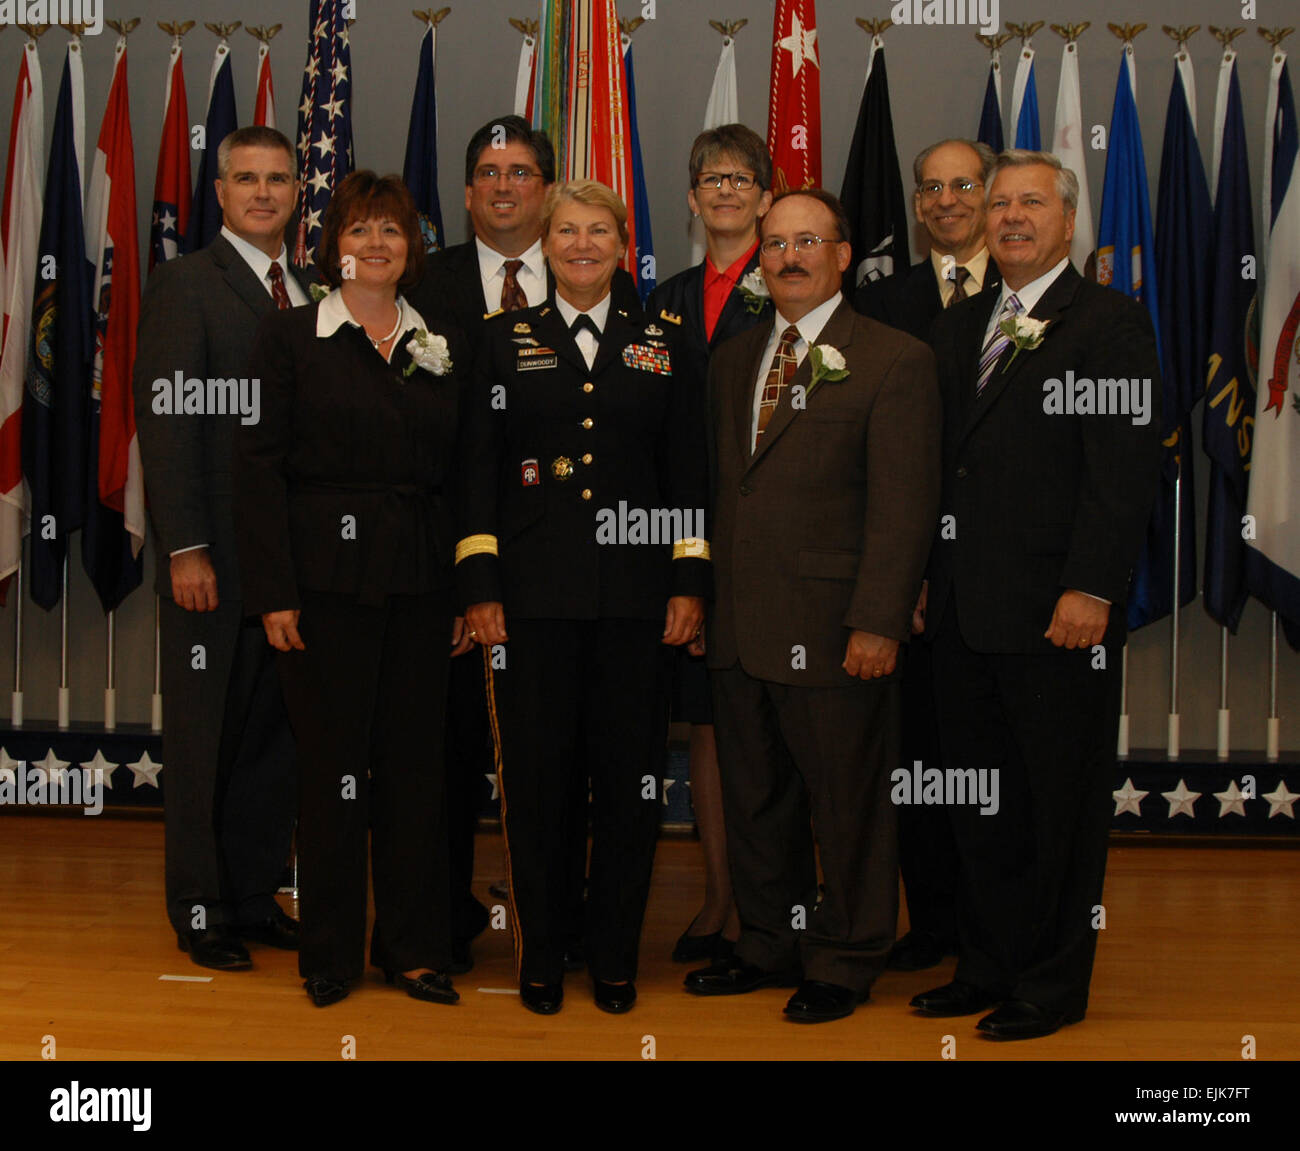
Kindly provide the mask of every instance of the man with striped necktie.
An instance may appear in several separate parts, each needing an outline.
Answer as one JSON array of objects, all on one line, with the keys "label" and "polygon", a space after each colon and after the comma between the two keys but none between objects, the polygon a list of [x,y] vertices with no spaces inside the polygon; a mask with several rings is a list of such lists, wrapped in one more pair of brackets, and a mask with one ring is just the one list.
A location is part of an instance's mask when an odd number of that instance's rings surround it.
[{"label": "man with striped necktie", "polygon": [[1051,154],[1016,150],[1000,155],[988,188],[987,241],[1004,280],[1001,290],[956,304],[937,319],[932,333],[944,406],[944,487],[923,615],[933,649],[936,701],[944,768],[995,801],[981,805],[949,798],[947,806],[960,856],[959,957],[954,980],[911,1000],[924,1015],[958,1016],[994,1010],[977,1024],[981,1033],[1001,1040],[1040,1037],[1084,1017],[1095,950],[1110,821],[1128,585],[1153,501],[1160,456],[1159,413],[1113,402],[1141,390],[1160,396],[1158,351],[1146,309],[1124,295],[1082,279],[1068,262],[1079,183]]},{"label": "man with striped necktie", "polygon": [[[899,750],[899,644],[908,636],[937,503],[940,419],[932,353],[919,340],[855,313],[840,293],[841,278],[852,256],[848,222],[838,200],[818,188],[779,196],[761,223],[760,258],[775,317],[719,345],[710,360],[710,390],[718,466],[712,545],[716,594],[706,638],[731,872],[742,931],[731,960],[687,975],[686,988],[697,995],[740,994],[789,981],[799,985],[784,1012],[796,1022],[824,1022],[850,1015],[885,966],[897,920],[896,814],[888,793]],[[819,903],[814,832],[826,889]]]}]

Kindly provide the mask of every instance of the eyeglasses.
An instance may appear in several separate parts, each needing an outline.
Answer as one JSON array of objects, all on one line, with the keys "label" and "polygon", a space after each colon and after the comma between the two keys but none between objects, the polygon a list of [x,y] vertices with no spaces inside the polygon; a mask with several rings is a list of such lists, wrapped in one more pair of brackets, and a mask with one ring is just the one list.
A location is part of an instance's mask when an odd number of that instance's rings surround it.
[{"label": "eyeglasses", "polygon": [[926,200],[932,200],[941,196],[946,187],[958,196],[965,196],[977,189],[984,187],[983,183],[961,178],[952,181],[946,185],[938,181],[929,181],[921,184],[918,189],[922,198]]},{"label": "eyeglasses", "polygon": [[803,234],[796,237],[791,241],[774,237],[764,240],[760,245],[760,250],[763,255],[772,256],[785,252],[791,242],[796,251],[805,254],[810,253],[823,243],[837,243],[842,241],[826,238],[811,234]]},{"label": "eyeglasses", "polygon": [[[522,167],[513,167],[508,169],[504,173],[511,184],[518,185],[524,185],[541,174]],[[492,184],[498,181],[503,171],[493,166],[484,166],[476,169],[474,173],[474,182],[480,184]]]},{"label": "eyeglasses", "polygon": [[696,189],[719,190],[724,182],[727,181],[734,190],[740,192],[746,191],[755,186],[756,181],[754,175],[744,172],[737,171],[728,173],[703,172],[696,178]]}]

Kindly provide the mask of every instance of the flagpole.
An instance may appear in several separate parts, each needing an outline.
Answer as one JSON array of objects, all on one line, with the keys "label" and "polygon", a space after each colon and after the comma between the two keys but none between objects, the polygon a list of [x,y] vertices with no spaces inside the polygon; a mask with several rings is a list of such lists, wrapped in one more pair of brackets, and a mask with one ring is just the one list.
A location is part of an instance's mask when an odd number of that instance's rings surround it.
[{"label": "flagpole", "polygon": [[1126,641],[1121,653],[1121,710],[1119,721],[1117,748],[1117,757],[1121,759],[1128,758],[1130,751],[1130,717],[1128,711],[1127,689],[1128,685],[1128,645]]},{"label": "flagpole", "polygon": [[16,728],[23,726],[24,716],[22,681],[22,674],[24,654],[23,643],[23,608],[22,581],[23,565],[20,541],[18,563],[13,575],[13,584],[15,614],[15,640],[14,687],[11,693],[11,725]]},{"label": "flagpole", "polygon": [[106,616],[106,641],[107,645],[106,674],[106,684],[104,692],[104,728],[107,732],[116,730],[116,705],[115,666],[115,610],[110,610]]},{"label": "flagpole", "polygon": [[1278,712],[1278,629],[1279,617],[1275,609],[1271,614],[1270,649],[1270,684],[1269,689],[1270,707],[1267,725],[1266,748],[1267,759],[1271,762],[1279,760],[1280,736],[1280,718]]},{"label": "flagpole", "polygon": [[161,652],[160,629],[160,596],[155,593],[154,650],[154,683],[151,704],[151,730],[156,733],[161,732],[163,723],[163,698],[161,688]]},{"label": "flagpole", "polygon": [[1228,705],[1228,662],[1229,658],[1228,643],[1229,632],[1227,626],[1221,626],[1220,651],[1220,694],[1218,716],[1217,745],[1217,759],[1226,760],[1230,752],[1230,713]]},{"label": "flagpole", "polygon": [[68,684],[68,655],[69,633],[68,592],[68,558],[65,552],[62,569],[60,677],[57,706],[58,712],[57,726],[61,730],[67,730],[70,723],[70,690]]}]

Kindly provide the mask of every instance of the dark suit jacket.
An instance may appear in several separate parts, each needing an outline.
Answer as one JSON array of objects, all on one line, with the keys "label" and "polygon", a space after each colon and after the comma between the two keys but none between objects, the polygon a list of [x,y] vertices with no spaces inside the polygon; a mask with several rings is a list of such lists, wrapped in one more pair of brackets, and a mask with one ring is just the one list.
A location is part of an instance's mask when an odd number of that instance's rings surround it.
[{"label": "dark suit jacket", "polygon": [[[484,295],[475,239],[427,255],[422,279],[406,296],[411,305],[430,323],[436,323],[438,317],[450,313],[476,352],[482,336],[488,312]],[[640,310],[640,301],[633,278],[620,267],[615,272],[611,287],[612,307],[631,312]],[[554,277],[547,268],[547,295],[554,296]]]},{"label": "dark suit jacket", "polygon": [[316,337],[317,305],[269,315],[259,329],[249,368],[262,383],[260,423],[239,426],[235,439],[235,510],[246,615],[300,607],[299,588],[353,595],[362,603],[380,603],[387,593],[415,594],[450,586],[455,537],[451,493],[444,490],[452,468],[460,389],[470,356],[462,333],[430,323],[430,330],[448,339],[453,371],[440,377],[418,368],[407,376],[409,330],[398,336],[391,364],[383,362],[361,329],[345,323],[327,338]]},{"label": "dark suit jacket", "polygon": [[[908,333],[921,340],[928,340],[933,321],[943,310],[939,288],[931,260],[927,258],[894,275],[860,285],[852,301],[857,311]],[[990,256],[982,291],[1001,291],[1001,274]]]},{"label": "dark suit jacket", "polygon": [[[938,494],[941,419],[932,352],[917,340],[855,313],[846,301],[834,311],[817,341],[842,350],[850,375],[839,382],[821,381],[809,396],[811,351],[792,379],[753,456],[750,452],[753,398],[763,351],[772,331],[772,320],[719,346],[709,366],[719,472],[712,545],[717,598],[706,641],[710,668],[726,668],[738,661],[751,676],[796,686],[845,686],[850,682],[841,665],[852,628],[905,641],[921,581]],[[798,386],[805,388],[806,409],[796,411],[791,397]],[[792,667],[796,645],[806,653],[806,668]]]},{"label": "dark suit jacket", "polygon": [[[144,475],[157,552],[155,589],[160,595],[171,598],[170,552],[206,543],[217,578],[219,598],[239,599],[241,595],[231,507],[231,444],[239,416],[157,414],[153,408],[155,379],[172,380],[179,369],[186,379],[249,379],[248,360],[258,322],[276,311],[273,299],[235,248],[220,234],[204,250],[157,265],[148,280],[141,307],[133,381],[134,404]],[[308,280],[291,268],[305,292]]]},{"label": "dark suit jacket", "polygon": [[[640,312],[621,313],[614,301],[590,371],[554,303],[499,316],[488,323],[472,389],[466,398],[459,470],[463,488],[461,536],[492,538],[491,550],[461,558],[456,570],[463,603],[501,601],[509,618],[593,619],[597,618],[662,619],[670,595],[708,595],[710,566],[705,558],[672,558],[673,542],[602,544],[597,538],[598,514],[626,503],[629,510],[678,509],[702,515],[706,499],[704,428],[697,391],[679,368],[671,325],[650,323]],[[658,372],[633,364],[635,347],[660,354]],[[536,482],[525,482],[524,468],[527,461],[537,461]],[[561,479],[555,461],[567,460],[573,472]],[[702,525],[685,534],[702,539]],[[529,366],[541,358],[554,366]]]},{"label": "dark suit jacket", "polygon": [[[939,356],[939,376],[944,405],[944,484],[940,514],[955,516],[951,531],[936,534],[929,572],[927,635],[936,632],[950,596],[957,603],[960,629],[966,643],[979,652],[1028,653],[1056,650],[1044,636],[1061,592],[1071,588],[1112,601],[1109,626],[1123,635],[1124,601],[1154,498],[1160,455],[1160,373],[1152,327],[1145,308],[1117,291],[1086,281],[1068,265],[1030,314],[1049,323],[1040,347],[1014,355],[1009,347],[979,399],[975,396],[978,362],[988,320],[1000,297],[987,292],[951,307],[936,320],[931,341]],[[1150,379],[1150,422],[1136,426],[1128,415],[1047,414],[1044,381],[1065,379],[1070,370],[1076,379]]]}]

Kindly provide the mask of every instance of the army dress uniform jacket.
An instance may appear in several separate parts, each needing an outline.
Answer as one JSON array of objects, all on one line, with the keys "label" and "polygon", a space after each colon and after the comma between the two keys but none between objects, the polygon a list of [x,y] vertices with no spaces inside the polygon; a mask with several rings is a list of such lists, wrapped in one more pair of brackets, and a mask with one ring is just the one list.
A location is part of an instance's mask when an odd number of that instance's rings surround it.
[{"label": "army dress uniform jacket", "polygon": [[680,369],[671,323],[649,321],[637,311],[621,311],[612,300],[591,370],[553,302],[489,320],[473,381],[462,408],[463,429],[458,479],[461,486],[461,539],[456,552],[458,586],[464,604],[502,602],[507,616],[535,619],[662,619],[670,595],[706,596],[710,589],[710,563],[703,517],[707,498],[704,429],[698,393]]}]

